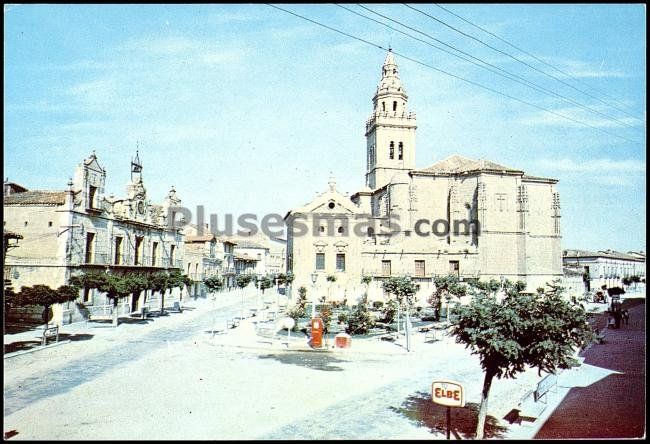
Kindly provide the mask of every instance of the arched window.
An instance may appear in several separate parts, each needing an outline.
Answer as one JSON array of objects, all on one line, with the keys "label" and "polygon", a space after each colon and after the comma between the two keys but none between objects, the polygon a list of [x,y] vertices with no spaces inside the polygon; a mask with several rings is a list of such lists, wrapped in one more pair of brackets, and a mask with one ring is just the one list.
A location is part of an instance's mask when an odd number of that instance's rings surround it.
[{"label": "arched window", "polygon": [[338,228],[338,233],[340,234],[344,233],[344,229],[342,226]]},{"label": "arched window", "polygon": [[397,101],[393,101],[393,111],[397,111]]},{"label": "arched window", "polygon": [[382,111],[386,112],[384,111],[386,111],[385,106],[385,102],[382,101]]},{"label": "arched window", "polygon": [[401,142],[399,142],[398,153],[398,158],[399,160],[403,160],[403,143]]},{"label": "arched window", "polygon": [[389,153],[389,157],[390,159],[394,159],[394,143],[392,140],[390,143]]}]

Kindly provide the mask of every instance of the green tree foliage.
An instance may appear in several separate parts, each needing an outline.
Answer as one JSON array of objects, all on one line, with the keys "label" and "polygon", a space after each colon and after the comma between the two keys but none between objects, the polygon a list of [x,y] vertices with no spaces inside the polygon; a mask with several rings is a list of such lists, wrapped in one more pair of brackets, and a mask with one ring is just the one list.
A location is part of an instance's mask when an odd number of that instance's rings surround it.
[{"label": "green tree foliage", "polygon": [[[14,294],[14,303],[19,306],[34,305],[43,306],[45,309],[45,313],[49,313],[50,307],[55,304],[59,304],[75,300],[78,296],[78,288],[67,285],[62,286],[55,290],[45,285],[35,285],[31,287],[23,286],[18,294]],[[45,315],[46,329],[49,325],[49,316]]]},{"label": "green tree foliage", "polygon": [[393,300],[389,300],[383,307],[382,314],[382,322],[387,324],[391,324],[395,319],[397,312],[397,302]]},{"label": "green tree foliage", "polygon": [[253,280],[254,276],[249,274],[240,274],[236,276],[235,282],[238,287],[242,289],[248,286],[252,280]]},{"label": "green tree foliage", "polygon": [[370,276],[364,275],[366,276],[362,276],[361,280],[362,284],[367,285],[369,285],[372,281],[373,280],[372,276]]},{"label": "green tree foliage", "polygon": [[221,291],[224,287],[225,284],[224,279],[218,276],[211,276],[205,279],[204,279],[203,283],[210,293]]},{"label": "green tree foliage", "polygon": [[356,305],[353,309],[348,319],[348,324],[345,331],[349,334],[366,334],[374,325],[374,319],[368,309],[366,304],[361,303]]},{"label": "green tree foliage", "polygon": [[273,285],[273,280],[270,276],[266,275],[259,280],[259,288],[263,294],[265,290],[272,287]]},{"label": "green tree foliage", "polygon": [[493,378],[513,378],[528,366],[537,368],[540,375],[542,371],[553,373],[558,369],[569,368],[576,363],[573,357],[575,348],[584,346],[592,340],[592,333],[584,309],[563,299],[560,293],[507,295],[500,303],[493,295],[488,295],[484,291],[476,293],[469,305],[456,304],[453,310],[452,327],[451,333],[456,337],[456,342],[465,344],[473,353],[478,355],[485,374],[476,437],[482,440],[487,412],[488,397]]}]

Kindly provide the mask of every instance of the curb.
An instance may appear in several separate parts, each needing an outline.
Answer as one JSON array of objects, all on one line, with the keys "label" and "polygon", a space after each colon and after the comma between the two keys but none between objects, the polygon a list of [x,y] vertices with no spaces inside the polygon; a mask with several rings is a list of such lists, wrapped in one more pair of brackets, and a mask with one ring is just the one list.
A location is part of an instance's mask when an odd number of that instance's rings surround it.
[{"label": "curb", "polygon": [[25,354],[30,353],[48,348],[56,347],[56,346],[69,343],[72,341],[68,339],[68,340],[59,341],[52,344],[47,345],[43,346],[39,346],[26,350],[19,351],[5,354],[3,359],[7,359],[12,357],[19,356]]}]

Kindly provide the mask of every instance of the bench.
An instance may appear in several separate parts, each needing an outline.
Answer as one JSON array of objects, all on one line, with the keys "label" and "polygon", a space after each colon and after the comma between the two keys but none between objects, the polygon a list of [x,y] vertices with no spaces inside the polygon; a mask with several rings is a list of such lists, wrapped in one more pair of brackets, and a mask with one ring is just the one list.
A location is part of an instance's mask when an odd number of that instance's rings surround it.
[{"label": "bench", "polygon": [[50,338],[55,337],[55,342],[58,342],[59,338],[59,327],[57,326],[53,326],[55,327],[51,327],[44,330],[42,336],[42,344],[44,347],[47,343],[47,339]]},{"label": "bench", "polygon": [[176,301],[175,301],[171,310],[172,311],[180,313],[182,313],[182,309],[180,305],[180,302]]},{"label": "bench", "polygon": [[535,401],[535,391],[530,391],[524,396],[518,405],[518,416],[522,424],[521,420],[530,421],[534,421],[541,416],[547,407],[546,403]]},{"label": "bench", "polygon": [[434,342],[439,340],[436,335],[436,330],[432,329],[428,330],[426,330],[425,335],[424,342]]}]

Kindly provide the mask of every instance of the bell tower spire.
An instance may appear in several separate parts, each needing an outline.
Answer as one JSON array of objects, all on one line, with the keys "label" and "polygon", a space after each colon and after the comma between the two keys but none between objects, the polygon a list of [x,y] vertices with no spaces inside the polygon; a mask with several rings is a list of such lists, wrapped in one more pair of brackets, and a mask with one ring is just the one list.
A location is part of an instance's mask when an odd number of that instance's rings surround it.
[{"label": "bell tower spire", "polygon": [[392,49],[389,49],[382,67],[381,76],[373,101],[374,109],[366,124],[367,160],[366,185],[373,189],[377,189],[387,184],[395,173],[402,171],[409,171],[415,169],[415,142],[416,118],[415,113],[407,111],[408,97],[399,76],[399,71]]}]

